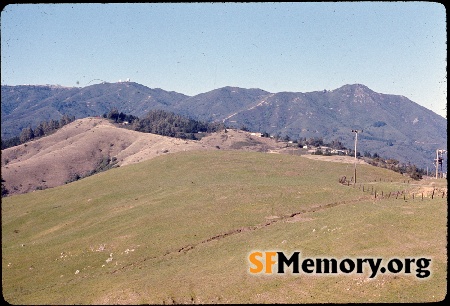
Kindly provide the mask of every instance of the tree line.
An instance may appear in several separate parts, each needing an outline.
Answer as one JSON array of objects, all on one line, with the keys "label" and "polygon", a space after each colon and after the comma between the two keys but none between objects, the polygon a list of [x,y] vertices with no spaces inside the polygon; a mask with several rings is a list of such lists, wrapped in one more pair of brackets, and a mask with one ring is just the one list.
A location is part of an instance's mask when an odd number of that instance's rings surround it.
[{"label": "tree line", "polygon": [[[199,121],[170,112],[162,110],[151,110],[142,118],[121,112],[114,108],[107,113],[103,113],[103,117],[121,125],[121,126],[135,131],[185,139],[198,140],[203,136],[200,133],[211,133],[227,129],[223,123]],[[75,120],[75,116],[63,115],[60,120],[56,120],[42,121],[34,130],[30,127],[24,128],[20,135],[6,140],[1,140],[1,150],[25,143],[34,139],[52,134],[58,129]],[[427,172],[423,169],[421,169],[410,163],[405,164],[391,158],[382,158],[376,153],[372,154],[368,152],[364,152],[364,158],[368,163],[378,167],[386,168],[402,174],[407,173],[412,179],[419,180]],[[299,147],[306,145],[316,147],[325,146],[333,149],[342,150],[346,150],[348,155],[354,156],[355,152],[351,149],[347,149],[339,140],[333,140],[329,143],[325,143],[322,137],[312,137],[308,139],[300,137],[292,142]],[[283,139],[279,132],[274,138],[278,141],[283,141],[288,142],[292,139],[286,135]],[[330,151],[324,153],[320,150],[317,150],[315,154],[331,155]],[[263,132],[262,137],[270,137],[269,133]],[[356,152],[357,157],[361,157],[361,152]],[[241,129],[248,132],[244,125]]]},{"label": "tree line", "polygon": [[187,139],[197,140],[202,137],[198,133],[210,133],[220,131],[226,128],[223,123],[198,121],[175,113],[162,110],[152,110],[146,114],[142,119],[132,115],[128,115],[118,111],[117,109],[114,109],[104,114],[103,117],[122,124],[122,126],[140,132],[157,134],[159,135]]},{"label": "tree line", "polygon": [[1,139],[1,150],[11,147],[26,143],[34,139],[38,138],[52,134],[57,130],[62,127],[74,121],[76,116],[71,116],[64,114],[60,120],[51,119],[47,121],[43,121],[34,129],[30,126],[23,128],[19,136],[16,136],[5,140]]}]

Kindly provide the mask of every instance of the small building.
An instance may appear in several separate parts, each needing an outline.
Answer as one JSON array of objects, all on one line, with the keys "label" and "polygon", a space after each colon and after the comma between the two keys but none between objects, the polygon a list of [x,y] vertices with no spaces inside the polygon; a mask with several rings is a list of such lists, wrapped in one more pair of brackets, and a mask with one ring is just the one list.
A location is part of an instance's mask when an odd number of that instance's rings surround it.
[{"label": "small building", "polygon": [[344,155],[348,155],[348,150],[333,149],[332,151],[331,149],[331,154]]}]

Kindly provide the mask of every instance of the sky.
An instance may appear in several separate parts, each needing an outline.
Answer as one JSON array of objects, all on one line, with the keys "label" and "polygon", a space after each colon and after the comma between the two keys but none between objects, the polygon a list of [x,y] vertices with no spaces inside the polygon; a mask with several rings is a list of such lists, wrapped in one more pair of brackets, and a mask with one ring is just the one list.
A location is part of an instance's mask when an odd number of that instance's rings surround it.
[{"label": "sky", "polygon": [[271,92],[306,92],[335,89],[347,84],[362,84],[379,93],[401,95],[446,118],[447,84],[446,6],[437,2],[412,2],[356,2],[208,3],[38,4],[8,4],[1,12],[1,85],[48,84],[75,87],[83,87],[98,83],[130,80],[149,87],[178,92],[191,96],[227,86],[246,88],[258,88]]}]

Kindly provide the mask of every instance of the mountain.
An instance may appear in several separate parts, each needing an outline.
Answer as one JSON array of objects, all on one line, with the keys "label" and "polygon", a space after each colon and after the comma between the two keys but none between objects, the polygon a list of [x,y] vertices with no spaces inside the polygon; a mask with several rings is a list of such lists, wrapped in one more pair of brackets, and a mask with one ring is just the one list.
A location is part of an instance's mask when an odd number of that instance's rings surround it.
[{"label": "mountain", "polygon": [[363,130],[359,133],[357,150],[363,154],[366,150],[372,154],[377,153],[381,156],[394,158],[404,162],[410,162],[423,168],[432,167],[436,149],[445,149],[447,145],[447,120],[442,117],[402,96],[376,93],[363,85],[356,84],[344,86],[335,90],[304,93],[283,92],[267,95],[255,102],[256,106],[231,114],[224,114],[221,119],[230,126],[233,120],[238,125],[244,125],[251,130],[264,131],[273,134],[287,135],[294,139],[316,137],[322,137],[329,142],[334,139],[338,139],[349,148],[354,148],[355,133],[350,132],[354,129]]},{"label": "mountain", "polygon": [[158,88],[152,89],[134,82],[118,82],[97,84],[81,88],[72,87],[23,85],[19,86],[1,86],[1,137],[6,139],[20,134],[22,129],[31,125],[34,129],[40,122],[52,119],[59,119],[64,114],[69,114],[78,118],[83,118],[91,116],[100,116],[114,108],[131,115],[142,116],[152,109],[172,110],[174,104],[188,97],[180,93],[164,91]]},{"label": "mountain", "polygon": [[327,90],[303,93],[299,92],[286,92],[272,93],[259,89],[247,89],[235,87],[224,87],[193,96],[151,88],[132,82],[98,84],[80,88],[67,88],[55,86],[1,86],[1,106],[2,138],[16,137],[25,126],[35,126],[43,120],[59,119],[64,113],[79,118],[104,114],[113,108],[130,115],[142,116],[151,109],[161,109],[185,115],[198,120],[211,121],[220,121],[231,127],[247,127],[250,131],[267,132],[274,135],[288,136],[292,139],[322,137],[327,143],[335,139],[341,141],[347,148],[354,148],[355,133],[350,132],[354,129],[363,130],[358,136],[357,151],[362,154],[366,152],[388,158],[393,158],[405,163],[410,162],[420,167],[433,169],[433,162],[437,149],[447,149],[447,120],[403,96],[378,93],[361,84],[345,85],[334,90]]},{"label": "mountain", "polygon": [[175,112],[204,121],[222,121],[227,120],[232,123],[234,122],[232,116],[237,113],[243,112],[256,106],[260,100],[270,94],[269,92],[259,89],[246,89],[235,87],[224,87],[190,97],[186,98],[176,105],[174,109]]}]

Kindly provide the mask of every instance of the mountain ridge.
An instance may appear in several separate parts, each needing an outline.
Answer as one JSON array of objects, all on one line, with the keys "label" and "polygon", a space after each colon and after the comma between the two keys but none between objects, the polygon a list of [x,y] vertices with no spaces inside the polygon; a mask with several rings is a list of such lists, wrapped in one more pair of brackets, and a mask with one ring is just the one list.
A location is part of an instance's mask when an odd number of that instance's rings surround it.
[{"label": "mountain ridge", "polygon": [[363,152],[377,153],[381,156],[395,158],[403,162],[411,162],[422,168],[431,167],[436,149],[447,148],[447,119],[416,103],[403,96],[378,93],[362,84],[347,84],[335,89],[309,92],[283,92],[273,93],[257,88],[248,89],[239,87],[227,86],[193,96],[186,95],[157,88],[153,89],[134,82],[105,83],[83,87],[33,86],[12,86],[2,85],[2,139],[18,135],[23,128],[36,125],[45,120],[58,119],[64,114],[74,115],[77,119],[92,116],[99,116],[114,108],[131,115],[142,116],[152,109],[160,109],[177,113],[198,120],[223,122],[230,127],[239,128],[243,127],[256,132],[266,132],[273,135],[288,136],[292,139],[322,137],[328,141],[336,139],[348,147],[353,147],[354,135],[352,129],[364,130],[359,136],[358,151]]}]

